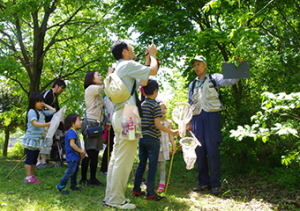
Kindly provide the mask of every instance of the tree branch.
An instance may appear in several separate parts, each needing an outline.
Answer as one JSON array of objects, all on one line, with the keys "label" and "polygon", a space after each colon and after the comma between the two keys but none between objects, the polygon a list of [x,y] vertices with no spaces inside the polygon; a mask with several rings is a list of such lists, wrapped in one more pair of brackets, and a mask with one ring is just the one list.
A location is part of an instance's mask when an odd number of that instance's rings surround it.
[{"label": "tree branch", "polygon": [[0,4],[0,8],[2,11],[6,9],[6,7],[2,4]]},{"label": "tree branch", "polygon": [[54,41],[59,42],[66,41],[74,38],[75,37],[66,37],[68,38],[61,39],[57,39]]},{"label": "tree branch", "polygon": [[272,3],[274,0],[271,0],[271,1],[267,3],[264,7],[254,14],[250,19],[246,20],[244,24],[243,25],[243,26],[247,24],[247,27],[249,23],[253,20],[255,16],[265,9],[268,5]]},{"label": "tree branch", "polygon": [[19,80],[9,77],[6,77],[18,83],[21,87],[23,91],[27,94],[28,94],[28,91],[27,91]]},{"label": "tree branch", "polygon": [[48,22],[50,16],[56,8],[56,4],[58,1],[59,0],[54,0],[52,3],[51,7],[49,8],[45,8],[44,6],[45,15],[44,13],[44,18],[41,25],[41,30],[43,30],[45,32],[47,30],[47,26]]},{"label": "tree branch", "polygon": [[64,79],[65,79],[69,76],[72,75],[80,70],[85,67],[92,63],[96,62],[97,60],[98,62],[101,57],[99,57],[86,63],[74,70],[74,71],[63,76],[61,77]]},{"label": "tree branch", "polygon": [[1,43],[2,43],[6,46],[8,47],[15,52],[17,51],[15,47],[14,43],[9,34],[8,34],[2,30],[0,30],[0,31],[3,35],[7,36],[10,41],[11,45],[10,45],[6,42],[4,40],[0,39]]},{"label": "tree branch", "polygon": [[299,11],[300,13],[300,5],[294,0],[292,1],[294,2],[296,7]]},{"label": "tree branch", "polygon": [[284,39],[284,37],[282,37],[273,33],[269,30],[266,28],[261,24],[260,27],[264,30],[270,35],[274,38],[275,37],[279,38],[280,39]]},{"label": "tree branch", "polygon": [[32,25],[23,18],[22,17],[22,21],[27,24],[29,28],[33,29]]},{"label": "tree branch", "polygon": [[296,35],[298,38],[298,33],[297,32],[294,28],[289,22],[284,15],[281,10],[276,3],[275,5],[279,11],[281,15],[287,24],[289,25]]},{"label": "tree branch", "polygon": [[61,26],[60,24],[64,22],[62,21],[58,23],[48,27],[47,30],[49,30],[56,27]]},{"label": "tree branch", "polygon": [[27,51],[23,42],[21,27],[17,14],[14,14],[15,19],[16,17],[16,22],[17,36],[18,41],[21,48],[21,52],[23,56],[23,58],[21,59],[24,66],[27,71],[29,77],[32,79],[32,72],[30,70],[30,59],[27,54]]},{"label": "tree branch", "polygon": [[45,49],[43,53],[42,59],[43,58],[48,50],[55,44],[57,35],[58,35],[61,30],[74,18],[77,13],[81,10],[82,6],[80,6],[69,18],[64,24],[59,27],[59,28],[55,33],[50,42]]}]

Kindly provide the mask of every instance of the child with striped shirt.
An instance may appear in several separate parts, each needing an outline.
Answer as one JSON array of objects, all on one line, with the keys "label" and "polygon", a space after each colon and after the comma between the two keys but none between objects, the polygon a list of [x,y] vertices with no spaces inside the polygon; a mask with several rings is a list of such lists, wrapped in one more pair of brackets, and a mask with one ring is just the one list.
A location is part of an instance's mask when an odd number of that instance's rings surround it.
[{"label": "child with striped shirt", "polygon": [[141,191],[140,185],[142,180],[142,176],[145,170],[147,162],[147,159],[149,159],[149,168],[147,180],[147,199],[150,200],[159,201],[164,198],[160,196],[155,193],[155,177],[157,169],[158,159],[160,148],[160,143],[161,131],[167,132],[172,135],[178,136],[178,130],[172,130],[164,126],[160,123],[163,116],[159,105],[155,100],[158,94],[158,83],[154,80],[149,79],[147,86],[143,87],[146,97],[146,98],[142,105],[142,110],[143,114],[142,121],[142,132],[143,138],[140,138],[139,143],[139,157],[140,161],[136,172],[133,191],[133,196],[141,196],[145,195],[145,192]]}]

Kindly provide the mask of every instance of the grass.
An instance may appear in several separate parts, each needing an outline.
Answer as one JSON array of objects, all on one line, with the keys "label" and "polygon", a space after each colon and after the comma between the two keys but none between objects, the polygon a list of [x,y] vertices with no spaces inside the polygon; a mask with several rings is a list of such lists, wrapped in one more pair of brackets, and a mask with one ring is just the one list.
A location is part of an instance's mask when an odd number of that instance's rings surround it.
[{"label": "grass", "polygon": [[[270,182],[254,173],[243,175],[226,175],[222,174],[222,188],[223,194],[219,196],[214,196],[208,191],[201,193],[196,193],[192,191],[193,187],[197,186],[197,166],[188,172],[185,168],[185,164],[181,153],[176,153],[174,159],[170,181],[167,194],[167,199],[159,202],[146,201],[144,198],[132,198],[131,193],[133,186],[132,174],[130,176],[125,196],[131,199],[132,203],[137,205],[137,210],[241,210],[297,210],[299,206],[298,198],[300,193],[296,190],[290,191],[278,186],[275,182]],[[35,176],[42,182],[39,185],[27,184],[23,182],[25,175],[23,162],[20,164],[8,179],[5,178],[17,163],[20,159],[6,158],[0,157],[0,210],[116,210],[112,208],[107,208],[102,204],[105,194],[105,187],[86,187],[81,191],[71,191],[70,195],[63,195],[56,190],[56,186],[66,171],[67,167],[37,170]],[[97,172],[97,177],[101,182],[106,183],[106,178]],[[138,161],[136,158],[133,169],[137,168]],[[167,163],[167,173],[169,166],[170,162]],[[157,186],[159,176],[157,173]],[[79,172],[78,181],[81,177]]]}]

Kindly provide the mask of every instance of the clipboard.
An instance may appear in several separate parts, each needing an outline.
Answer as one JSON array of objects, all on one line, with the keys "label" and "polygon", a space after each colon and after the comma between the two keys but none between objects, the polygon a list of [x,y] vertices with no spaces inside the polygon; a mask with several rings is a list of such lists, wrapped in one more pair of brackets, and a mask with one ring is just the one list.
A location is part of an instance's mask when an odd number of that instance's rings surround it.
[{"label": "clipboard", "polygon": [[222,70],[224,79],[235,79],[250,78],[250,69],[249,62],[247,61],[242,61],[242,62],[237,69],[233,63],[222,62]]}]

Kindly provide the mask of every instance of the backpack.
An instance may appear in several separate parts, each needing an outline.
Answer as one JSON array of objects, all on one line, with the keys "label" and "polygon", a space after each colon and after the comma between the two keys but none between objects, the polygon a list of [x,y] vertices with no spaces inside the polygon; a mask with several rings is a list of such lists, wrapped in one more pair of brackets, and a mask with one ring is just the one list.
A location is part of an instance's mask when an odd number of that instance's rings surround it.
[{"label": "backpack", "polygon": [[124,83],[116,73],[114,72],[106,77],[104,81],[104,91],[106,95],[110,100],[111,102],[116,103],[122,103],[129,99],[130,96],[134,94],[135,96],[136,101],[135,103],[138,109],[140,117],[144,116],[142,114],[141,103],[138,97],[136,90],[136,80],[134,80],[134,83],[133,88],[131,94]]},{"label": "backpack", "polygon": [[104,91],[106,95],[110,100],[111,101],[116,104],[117,103],[121,103],[127,100],[131,95],[128,89],[124,83],[116,73],[114,72],[106,77],[104,81]]}]

